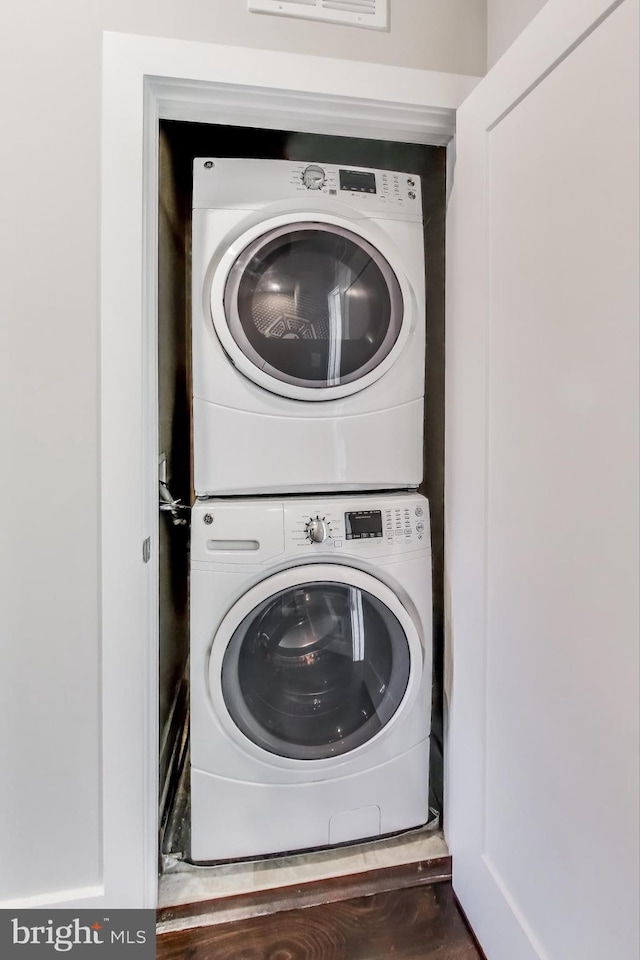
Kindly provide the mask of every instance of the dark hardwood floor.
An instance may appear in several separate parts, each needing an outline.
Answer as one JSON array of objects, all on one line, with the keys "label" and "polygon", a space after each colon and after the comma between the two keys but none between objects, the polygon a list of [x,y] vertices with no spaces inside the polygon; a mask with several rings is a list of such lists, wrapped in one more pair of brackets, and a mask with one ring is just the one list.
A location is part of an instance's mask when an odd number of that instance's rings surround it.
[{"label": "dark hardwood floor", "polygon": [[163,934],[158,937],[157,960],[481,960],[482,956],[456,904],[450,883],[435,883],[301,909],[290,910],[240,921]]}]

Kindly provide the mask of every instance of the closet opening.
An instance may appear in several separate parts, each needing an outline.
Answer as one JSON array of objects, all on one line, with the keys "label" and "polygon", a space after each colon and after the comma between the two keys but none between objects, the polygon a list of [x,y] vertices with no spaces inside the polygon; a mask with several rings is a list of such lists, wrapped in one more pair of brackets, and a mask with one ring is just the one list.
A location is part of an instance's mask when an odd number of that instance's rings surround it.
[{"label": "closet opening", "polygon": [[421,179],[425,253],[426,337],[424,432],[424,479],[418,491],[429,500],[431,518],[433,646],[432,705],[429,776],[431,819],[427,826],[399,835],[323,848],[203,866],[191,863],[189,773],[189,512],[181,509],[164,510],[160,519],[159,715],[160,745],[159,917],[173,906],[235,895],[246,890],[267,889],[361,871],[383,851],[390,864],[424,861],[447,855],[440,828],[443,806],[443,747],[444,597],[443,593],[444,405],[445,336],[444,321],[446,166],[446,147],[168,120],[159,124],[158,271],[158,368],[160,473],[170,497],[188,507],[194,503],[191,367],[191,212],[194,157],[216,157],[286,160],[309,164],[336,164],[418,174]]}]

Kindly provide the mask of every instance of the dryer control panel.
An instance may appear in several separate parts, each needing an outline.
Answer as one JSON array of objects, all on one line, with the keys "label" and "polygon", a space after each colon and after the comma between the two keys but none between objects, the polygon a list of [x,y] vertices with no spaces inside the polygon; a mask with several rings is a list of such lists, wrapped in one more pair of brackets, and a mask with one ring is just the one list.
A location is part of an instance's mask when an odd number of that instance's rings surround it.
[{"label": "dryer control panel", "polygon": [[319,210],[332,202],[347,205],[353,210],[362,210],[362,216],[421,221],[422,215],[420,176],[415,173],[374,169],[345,165],[257,159],[196,158],[194,162],[193,207],[209,209],[259,209],[278,201],[295,200]]},{"label": "dryer control panel", "polygon": [[420,179],[419,175],[351,167],[322,166],[314,164],[306,165],[292,165],[289,182],[297,194],[304,190],[321,193],[355,203],[368,209],[378,208],[383,205],[409,211],[419,209],[420,193]]}]

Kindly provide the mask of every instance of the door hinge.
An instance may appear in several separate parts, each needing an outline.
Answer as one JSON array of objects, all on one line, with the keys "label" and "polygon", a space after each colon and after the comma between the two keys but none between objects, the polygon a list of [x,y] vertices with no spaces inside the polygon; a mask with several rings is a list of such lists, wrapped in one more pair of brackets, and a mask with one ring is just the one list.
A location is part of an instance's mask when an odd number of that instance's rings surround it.
[{"label": "door hinge", "polygon": [[143,542],[142,548],[142,552],[143,562],[145,563],[149,562],[151,555],[151,538],[147,537]]},{"label": "door hinge", "polygon": [[184,526],[188,525],[191,511],[189,507],[181,503],[181,500],[173,497],[168,487],[168,467],[166,453],[161,453],[159,459],[159,508],[161,512],[169,513],[174,526]]}]

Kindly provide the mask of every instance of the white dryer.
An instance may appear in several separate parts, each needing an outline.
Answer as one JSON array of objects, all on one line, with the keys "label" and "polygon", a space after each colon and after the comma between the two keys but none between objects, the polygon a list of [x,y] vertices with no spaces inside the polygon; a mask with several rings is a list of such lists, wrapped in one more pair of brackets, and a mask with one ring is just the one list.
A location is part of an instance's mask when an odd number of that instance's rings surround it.
[{"label": "white dryer", "polygon": [[198,496],[418,487],[423,477],[423,408],[425,365],[425,266],[419,177],[395,172],[283,161],[198,158],[194,162],[192,258],[192,345],[194,488]]},{"label": "white dryer", "polygon": [[416,494],[396,493],[362,496],[198,501],[192,512],[191,571],[191,856],[196,862],[240,858],[337,844],[391,833],[423,824],[428,820],[428,773],[431,696],[431,564],[427,500]]}]

